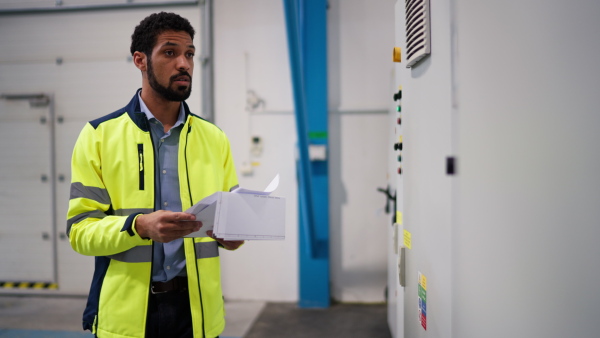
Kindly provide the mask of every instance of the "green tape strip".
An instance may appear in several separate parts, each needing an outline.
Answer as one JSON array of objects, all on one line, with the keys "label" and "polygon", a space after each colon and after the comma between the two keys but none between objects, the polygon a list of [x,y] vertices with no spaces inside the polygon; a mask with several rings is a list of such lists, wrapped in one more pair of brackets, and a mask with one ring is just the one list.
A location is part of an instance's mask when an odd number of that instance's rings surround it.
[{"label": "green tape strip", "polygon": [[326,131],[313,131],[308,133],[308,137],[311,139],[327,139],[328,137],[328,132]]}]

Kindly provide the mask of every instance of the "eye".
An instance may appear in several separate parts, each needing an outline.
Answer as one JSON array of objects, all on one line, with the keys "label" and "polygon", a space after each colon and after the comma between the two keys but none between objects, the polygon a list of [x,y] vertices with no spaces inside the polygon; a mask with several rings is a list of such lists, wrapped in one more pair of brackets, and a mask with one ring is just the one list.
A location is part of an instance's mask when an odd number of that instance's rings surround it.
[{"label": "eye", "polygon": [[173,56],[174,54],[175,53],[171,50],[166,50],[165,53],[165,55],[169,56]]},{"label": "eye", "polygon": [[189,52],[186,54],[188,58],[193,58],[195,54],[193,52]]}]

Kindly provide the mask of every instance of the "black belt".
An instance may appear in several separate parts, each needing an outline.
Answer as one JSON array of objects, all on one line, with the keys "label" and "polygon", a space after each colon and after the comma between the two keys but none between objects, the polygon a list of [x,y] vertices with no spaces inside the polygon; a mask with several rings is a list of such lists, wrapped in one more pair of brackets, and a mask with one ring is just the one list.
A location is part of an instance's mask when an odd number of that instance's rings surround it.
[{"label": "black belt", "polygon": [[158,294],[176,291],[188,291],[187,277],[178,276],[166,282],[151,282],[151,294]]}]

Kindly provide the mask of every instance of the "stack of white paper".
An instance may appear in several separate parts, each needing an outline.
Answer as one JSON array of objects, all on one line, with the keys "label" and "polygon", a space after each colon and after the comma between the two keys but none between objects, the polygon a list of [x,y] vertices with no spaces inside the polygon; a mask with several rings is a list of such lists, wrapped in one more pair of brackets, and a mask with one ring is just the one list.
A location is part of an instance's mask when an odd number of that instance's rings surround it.
[{"label": "stack of white paper", "polygon": [[206,231],[212,230],[215,236],[227,240],[241,240],[260,239],[281,240],[285,239],[285,198],[269,196],[277,188],[279,181],[279,175],[277,175],[264,191],[256,191],[238,188],[231,192],[218,192],[205,198],[184,212],[196,215],[196,220],[202,221],[203,225],[199,231],[190,234],[185,237],[207,237]]}]

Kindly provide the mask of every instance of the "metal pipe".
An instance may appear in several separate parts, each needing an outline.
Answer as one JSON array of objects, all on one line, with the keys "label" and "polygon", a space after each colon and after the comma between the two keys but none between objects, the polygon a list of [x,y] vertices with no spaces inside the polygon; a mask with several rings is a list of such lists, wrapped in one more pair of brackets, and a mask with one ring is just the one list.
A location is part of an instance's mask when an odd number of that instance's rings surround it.
[{"label": "metal pipe", "polygon": [[201,48],[202,52],[201,59],[201,85],[202,89],[201,98],[201,102],[202,106],[201,111],[202,116],[209,121],[214,123],[214,70],[213,33],[213,0],[203,0],[200,5],[201,17]]},{"label": "metal pipe", "polygon": [[141,3],[135,3],[131,2],[119,4],[120,3],[110,4],[102,4],[80,5],[48,7],[26,8],[14,8],[0,9],[0,15],[32,14],[40,14],[62,12],[87,11],[100,10],[128,9],[135,8],[144,8],[174,6],[195,6],[199,4],[199,0],[191,0],[189,1],[181,1]]},{"label": "metal pipe", "polygon": [[47,95],[42,93],[38,93],[40,94],[2,94],[0,95],[0,99],[13,100],[24,100],[39,99],[43,99],[47,98]]},{"label": "metal pipe", "polygon": [[52,220],[51,224],[52,232],[52,254],[54,263],[53,272],[53,283],[59,283],[58,268],[58,241],[59,237],[57,219],[58,214],[57,209],[58,205],[57,200],[58,195],[57,190],[57,178],[56,143],[56,123],[54,95],[52,94],[46,95],[48,101],[50,137],[50,170],[52,198],[51,203],[51,210]]},{"label": "metal pipe", "polygon": [[296,122],[298,151],[299,158],[297,163],[299,180],[298,181],[300,215],[302,234],[306,238],[308,246],[307,249],[310,257],[316,257],[316,231],[314,221],[314,216],[312,198],[312,193],[311,170],[308,153],[308,123],[306,120],[306,96],[302,68],[302,50],[300,34],[300,27],[298,9],[298,2],[294,0],[283,0],[284,8],[288,46],[288,54],[290,61],[291,76],[295,110],[295,118]]}]

